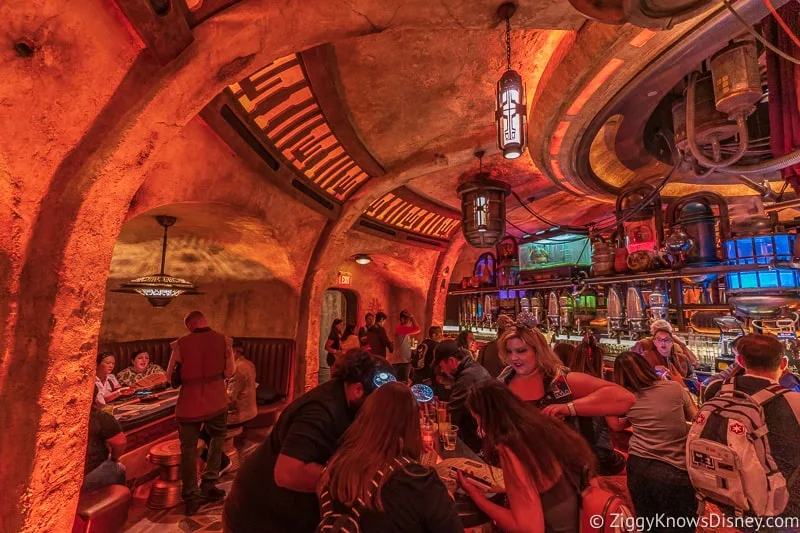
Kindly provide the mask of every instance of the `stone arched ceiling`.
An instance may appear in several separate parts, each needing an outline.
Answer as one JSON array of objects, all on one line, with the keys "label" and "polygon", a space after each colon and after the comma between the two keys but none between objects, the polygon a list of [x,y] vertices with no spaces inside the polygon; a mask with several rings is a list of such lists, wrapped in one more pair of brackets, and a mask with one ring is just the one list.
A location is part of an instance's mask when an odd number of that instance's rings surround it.
[{"label": "stone arched ceiling", "polygon": [[238,207],[222,204],[192,202],[163,206],[141,214],[125,223],[114,248],[109,277],[116,282],[158,272],[160,267],[163,228],[155,221],[155,215],[169,215],[177,218],[175,225],[169,228],[165,272],[194,282],[241,281],[260,279],[278,279],[298,289],[305,262],[299,264],[287,242],[290,238],[297,238],[296,234],[290,237],[277,226],[253,214],[243,213]]}]

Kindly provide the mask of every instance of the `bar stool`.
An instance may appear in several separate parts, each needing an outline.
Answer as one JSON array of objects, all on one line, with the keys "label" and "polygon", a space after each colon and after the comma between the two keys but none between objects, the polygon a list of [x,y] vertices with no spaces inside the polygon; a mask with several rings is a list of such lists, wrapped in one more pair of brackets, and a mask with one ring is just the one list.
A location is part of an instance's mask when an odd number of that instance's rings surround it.
[{"label": "bar stool", "polygon": [[159,478],[153,482],[146,504],[151,509],[166,509],[174,507],[182,503],[181,491],[182,485],[180,470],[181,455],[180,442],[177,438],[162,442],[151,447],[147,458],[151,463],[160,467]]},{"label": "bar stool", "polygon": [[238,470],[241,464],[239,452],[235,446],[234,441],[235,438],[243,433],[243,427],[241,426],[235,428],[231,428],[226,431],[223,449],[223,453],[227,455],[231,462],[231,464],[228,471],[234,471]]}]

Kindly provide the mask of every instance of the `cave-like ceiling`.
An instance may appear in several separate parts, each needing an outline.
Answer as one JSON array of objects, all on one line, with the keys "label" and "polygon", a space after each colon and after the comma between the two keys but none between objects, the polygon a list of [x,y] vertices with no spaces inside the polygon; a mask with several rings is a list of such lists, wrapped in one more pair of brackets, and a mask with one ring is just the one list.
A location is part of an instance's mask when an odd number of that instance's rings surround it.
[{"label": "cave-like ceiling", "polygon": [[[568,2],[523,3],[512,21],[512,66],[522,74],[526,86],[529,117],[529,147],[519,160],[505,160],[497,154],[494,115],[496,81],[505,69],[504,24],[496,17],[496,4],[483,0],[467,4],[442,2],[446,17],[430,4],[416,8],[448,19],[441,28],[391,24],[410,13],[405,5],[385,20],[371,20],[381,31],[324,45],[278,59],[257,69],[223,93],[209,119],[228,110],[227,123],[252,146],[257,142],[269,167],[278,174],[287,170],[286,189],[333,219],[362,186],[438,153],[445,161],[450,154],[484,150],[483,169],[511,185],[514,194],[508,201],[509,234],[521,236],[555,224],[587,224],[610,214],[619,186],[659,180],[670,168],[644,149],[642,128],[659,101],[670,96],[674,83],[730,37],[744,31],[721,6],[698,3],[675,24],[659,22],[650,29],[627,24],[612,25],[588,21]],[[439,247],[457,231],[460,205],[456,192],[459,183],[478,170],[478,162],[463,159],[404,183],[401,190],[388,192],[367,207],[357,227],[377,235]],[[692,173],[681,172],[664,191],[668,197],[707,187],[729,196],[752,195],[754,190],[729,177],[698,182]],[[751,23],[761,19],[765,9],[759,2],[740,2],[740,10]]]}]

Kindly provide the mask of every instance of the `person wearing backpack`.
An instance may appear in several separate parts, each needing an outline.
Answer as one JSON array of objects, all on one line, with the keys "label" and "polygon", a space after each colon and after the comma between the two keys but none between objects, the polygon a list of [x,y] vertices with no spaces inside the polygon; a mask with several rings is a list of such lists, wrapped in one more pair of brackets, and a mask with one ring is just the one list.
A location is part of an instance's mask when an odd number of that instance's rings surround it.
[{"label": "person wearing backpack", "polygon": [[450,497],[445,486],[433,468],[423,466],[418,462],[423,452],[418,403],[410,389],[399,381],[382,386],[367,399],[355,420],[345,433],[340,446],[331,459],[320,480],[318,491],[322,519],[316,531],[320,533],[463,533],[464,528],[458,516],[454,501]]},{"label": "person wearing backpack", "polygon": [[[706,391],[706,399],[687,439],[687,464],[693,484],[702,498],[718,503],[723,510],[729,513],[742,512],[750,515],[800,517],[800,455],[798,451],[800,436],[800,394],[781,387],[779,381],[788,364],[783,345],[776,337],[750,333],[737,342],[737,364],[744,368],[744,374],[723,382],[712,382]],[[733,460],[732,454],[738,455],[742,468],[731,471],[721,471]],[[727,490],[719,489],[719,485],[728,486]],[[720,458],[720,447],[725,458]]]},{"label": "person wearing backpack", "polygon": [[[695,516],[697,507],[695,492],[686,469],[685,446],[688,429],[686,422],[694,419],[697,409],[688,391],[677,382],[661,380],[649,362],[636,353],[629,351],[616,356],[614,367],[614,381],[635,395],[636,401],[625,417],[608,417],[607,421],[613,430],[620,431],[629,426],[633,426],[633,434],[629,443],[627,470],[627,484],[638,517],[654,517],[658,515],[691,518]],[[665,528],[653,527],[650,531],[680,531],[693,532],[695,527]]]}]

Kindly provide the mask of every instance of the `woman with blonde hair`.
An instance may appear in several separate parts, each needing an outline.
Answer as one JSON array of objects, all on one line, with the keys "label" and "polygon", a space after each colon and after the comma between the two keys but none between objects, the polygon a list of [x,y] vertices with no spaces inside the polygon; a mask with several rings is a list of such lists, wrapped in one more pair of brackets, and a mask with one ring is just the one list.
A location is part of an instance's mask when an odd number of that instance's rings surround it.
[{"label": "woman with blonde hair", "polygon": [[501,353],[509,367],[497,378],[507,384],[512,391],[523,400],[541,409],[544,414],[561,418],[581,416],[611,416],[625,414],[635,400],[633,395],[617,385],[587,374],[569,371],[553,352],[543,334],[537,329],[518,324],[507,330],[500,339]]},{"label": "woman with blonde hair", "polygon": [[453,502],[444,485],[434,470],[418,463],[424,449],[420,432],[419,409],[415,398],[408,387],[397,381],[382,386],[368,397],[355,420],[345,433],[340,446],[329,462],[318,487],[322,518],[319,530],[338,521],[356,521],[363,533],[410,532],[463,533],[464,529]]},{"label": "woman with blonde hair", "polygon": [[608,429],[604,422],[598,419],[596,424],[592,417],[620,416],[626,413],[635,400],[634,396],[623,388],[600,378],[582,372],[571,372],[553,352],[543,334],[537,329],[518,324],[506,331],[499,341],[501,352],[509,365],[499,378],[522,400],[537,407],[545,414],[563,419],[582,434],[590,444],[598,460],[598,472],[602,475],[612,475],[620,472],[624,467],[624,457],[613,450]]}]

